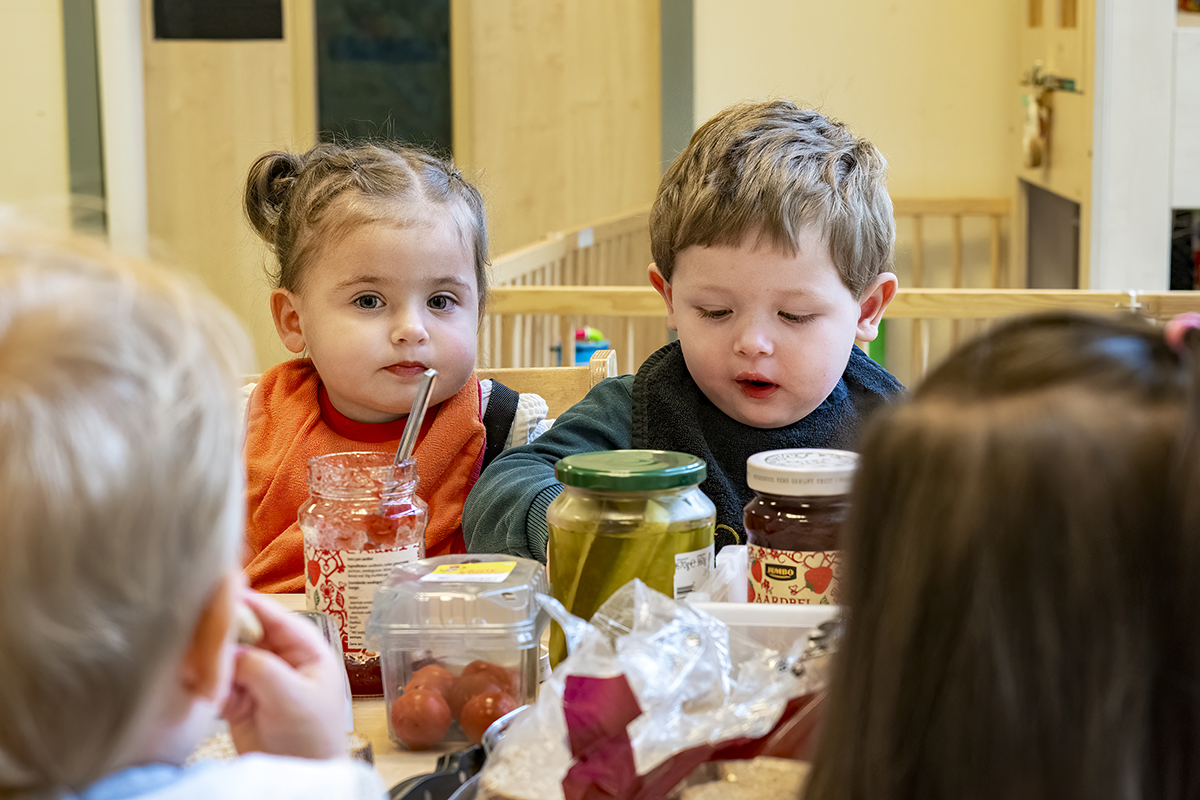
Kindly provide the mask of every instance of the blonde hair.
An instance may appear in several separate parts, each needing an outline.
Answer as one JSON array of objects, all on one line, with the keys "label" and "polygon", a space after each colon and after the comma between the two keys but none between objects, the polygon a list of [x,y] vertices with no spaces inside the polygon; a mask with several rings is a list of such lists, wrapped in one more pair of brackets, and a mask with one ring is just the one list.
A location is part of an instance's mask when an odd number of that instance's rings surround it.
[{"label": "blonde hair", "polygon": [[302,291],[305,275],[320,245],[328,245],[363,224],[405,225],[411,218],[422,219],[422,214],[413,207],[422,204],[443,208],[454,220],[465,245],[472,251],[481,315],[487,292],[488,245],[484,204],[479,192],[450,161],[421,150],[389,142],[366,142],[349,145],[322,142],[305,153],[269,152],[258,158],[249,170],[243,200],[245,214],[252,227],[274,252],[279,268],[270,275],[274,287],[294,292]]},{"label": "blonde hair", "polygon": [[804,228],[815,225],[828,241],[831,257],[846,287],[858,298],[875,277],[892,267],[895,233],[892,203],[886,189],[886,159],[869,141],[854,136],[842,123],[784,100],[737,104],[718,113],[702,126],[667,171],[660,184],[650,217],[651,250],[656,266],[666,280],[670,281],[677,253],[691,246],[737,246],[750,234],[793,256]]},{"label": "blonde hair", "polygon": [[244,527],[236,378],[248,349],[243,334],[229,313],[200,288],[146,265],[127,263],[97,246],[0,229],[0,535],[0,795],[40,797],[82,787],[108,772],[129,738],[131,722],[143,708],[151,682],[188,641],[204,604],[237,560]]}]

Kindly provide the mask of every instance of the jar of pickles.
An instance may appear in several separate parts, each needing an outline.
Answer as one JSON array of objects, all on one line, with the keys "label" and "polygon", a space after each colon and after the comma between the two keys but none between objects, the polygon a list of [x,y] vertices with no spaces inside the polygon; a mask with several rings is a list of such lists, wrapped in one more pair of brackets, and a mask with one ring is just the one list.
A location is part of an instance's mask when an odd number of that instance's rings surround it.
[{"label": "jar of pickles", "polygon": [[756,496],[745,506],[743,518],[747,539],[748,573],[748,598],[749,602],[798,604],[837,604],[837,591],[840,529],[849,507],[847,497],[857,464],[857,455],[853,452],[825,449],[783,449],[754,454],[747,461],[747,483]]},{"label": "jar of pickles", "polygon": [[368,452],[333,453],[308,460],[307,480],[310,496],[299,512],[298,521],[304,540],[306,608],[331,615],[339,630],[346,668],[354,696],[383,695],[379,654],[366,649],[365,628],[375,591],[395,565],[422,559],[428,507],[415,493],[418,480],[412,459],[394,466],[391,454]]},{"label": "jar of pickles", "polygon": [[[697,488],[707,475],[704,461],[691,455],[667,451],[621,450],[576,454],[557,461],[556,476],[565,488],[547,509],[548,539],[548,570],[554,595],[574,615],[587,620],[619,588],[635,578],[663,593],[680,600],[700,584],[711,570],[714,552],[715,505]],[[556,665],[567,654],[561,628],[552,626],[550,660]]]}]

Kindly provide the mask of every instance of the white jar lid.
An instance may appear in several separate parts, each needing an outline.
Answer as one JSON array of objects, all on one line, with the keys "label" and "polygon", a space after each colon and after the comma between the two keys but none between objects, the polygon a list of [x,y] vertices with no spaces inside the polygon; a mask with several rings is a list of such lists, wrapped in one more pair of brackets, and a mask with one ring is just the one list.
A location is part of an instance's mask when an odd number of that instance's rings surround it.
[{"label": "white jar lid", "polygon": [[747,484],[753,491],[785,496],[812,496],[845,494],[849,492],[857,464],[858,454],[848,451],[829,449],[781,449],[757,453],[749,457],[747,464]]}]

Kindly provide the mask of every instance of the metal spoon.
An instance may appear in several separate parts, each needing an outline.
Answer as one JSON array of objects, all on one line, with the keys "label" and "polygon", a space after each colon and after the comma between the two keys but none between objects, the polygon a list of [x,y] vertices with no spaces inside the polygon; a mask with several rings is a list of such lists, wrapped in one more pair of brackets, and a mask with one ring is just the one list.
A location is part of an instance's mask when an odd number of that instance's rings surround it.
[{"label": "metal spoon", "polygon": [[405,426],[402,433],[393,466],[399,466],[410,457],[415,446],[424,417],[427,411],[434,384],[438,375],[437,370],[431,368],[424,371]]}]

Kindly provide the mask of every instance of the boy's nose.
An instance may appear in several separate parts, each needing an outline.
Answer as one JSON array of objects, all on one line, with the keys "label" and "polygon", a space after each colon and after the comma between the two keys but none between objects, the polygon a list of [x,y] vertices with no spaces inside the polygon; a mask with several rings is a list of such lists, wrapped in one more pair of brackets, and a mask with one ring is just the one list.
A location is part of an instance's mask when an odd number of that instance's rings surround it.
[{"label": "boy's nose", "polygon": [[749,322],[739,327],[734,344],[735,354],[750,357],[769,355],[773,352],[772,341],[764,326],[753,322]]}]

